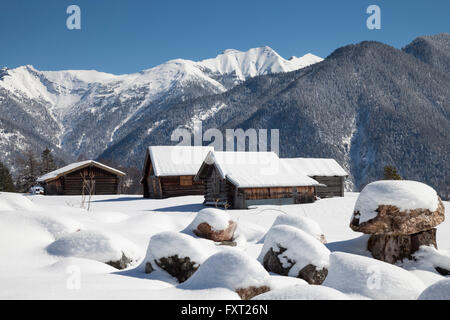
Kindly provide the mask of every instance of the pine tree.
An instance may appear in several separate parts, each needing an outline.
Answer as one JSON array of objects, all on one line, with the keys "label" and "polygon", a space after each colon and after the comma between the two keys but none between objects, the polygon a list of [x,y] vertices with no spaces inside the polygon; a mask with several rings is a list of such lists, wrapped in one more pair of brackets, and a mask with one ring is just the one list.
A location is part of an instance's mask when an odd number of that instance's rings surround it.
[{"label": "pine tree", "polygon": [[14,183],[13,185],[13,180],[7,167],[3,165],[4,164],[0,162],[0,192],[15,192]]},{"label": "pine tree", "polygon": [[31,187],[35,184],[40,170],[39,168],[40,166],[33,151],[27,150],[24,157],[20,157],[16,160],[20,169],[18,178],[16,184],[17,189],[21,192],[28,192]]},{"label": "pine tree", "polygon": [[384,180],[402,180],[401,176],[398,174],[397,170],[394,166],[388,165],[387,164],[384,168]]},{"label": "pine tree", "polygon": [[56,166],[54,162],[53,156],[48,148],[47,148],[42,152],[41,157],[41,159],[40,174],[43,175],[49,172],[56,170]]}]

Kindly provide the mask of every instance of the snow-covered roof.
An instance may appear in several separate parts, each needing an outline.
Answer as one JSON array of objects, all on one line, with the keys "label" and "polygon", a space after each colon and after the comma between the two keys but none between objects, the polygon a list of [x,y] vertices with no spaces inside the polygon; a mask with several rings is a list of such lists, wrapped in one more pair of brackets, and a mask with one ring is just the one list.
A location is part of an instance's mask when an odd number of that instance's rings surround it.
[{"label": "snow-covered roof", "polygon": [[308,176],[312,177],[315,176],[348,176],[348,174],[334,159],[320,158],[283,158],[282,161],[288,164],[296,170],[302,172]]},{"label": "snow-covered roof", "polygon": [[213,151],[214,147],[202,146],[150,146],[148,150],[153,167],[155,176],[173,176],[192,175],[196,175],[208,152]]},{"label": "snow-covered roof", "polygon": [[217,152],[211,151],[205,159],[206,164],[215,166],[223,179],[227,179],[232,183],[239,188],[266,187],[283,187],[310,186],[320,185],[317,181],[305,175],[298,173],[286,163],[281,161],[279,157],[273,152]]},{"label": "snow-covered roof", "polygon": [[46,174],[42,176],[37,179],[38,182],[42,182],[55,179],[60,177],[71,172],[87,166],[93,165],[115,174],[122,176],[126,175],[125,173],[116,169],[110,167],[100,163],[93,160],[87,160],[79,162],[73,163]]}]

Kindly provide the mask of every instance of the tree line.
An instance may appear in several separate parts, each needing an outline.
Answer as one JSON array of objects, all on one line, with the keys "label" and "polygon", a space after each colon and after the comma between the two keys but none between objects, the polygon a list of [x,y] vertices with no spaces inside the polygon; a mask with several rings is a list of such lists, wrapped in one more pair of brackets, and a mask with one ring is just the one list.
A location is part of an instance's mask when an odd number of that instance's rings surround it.
[{"label": "tree line", "polygon": [[[32,150],[27,150],[21,156],[17,157],[15,162],[16,170],[16,174],[13,176],[7,166],[0,162],[0,192],[19,192],[24,193],[29,192],[30,188],[37,184],[37,180],[39,177],[57,169],[58,168],[55,162],[52,152],[47,147],[38,157]],[[125,177],[121,182],[121,193],[126,194],[141,194],[141,186],[140,182],[141,176],[141,172],[139,169],[132,167],[125,167],[111,161],[99,161],[126,173]],[[81,157],[77,161],[87,160],[85,158]]]}]

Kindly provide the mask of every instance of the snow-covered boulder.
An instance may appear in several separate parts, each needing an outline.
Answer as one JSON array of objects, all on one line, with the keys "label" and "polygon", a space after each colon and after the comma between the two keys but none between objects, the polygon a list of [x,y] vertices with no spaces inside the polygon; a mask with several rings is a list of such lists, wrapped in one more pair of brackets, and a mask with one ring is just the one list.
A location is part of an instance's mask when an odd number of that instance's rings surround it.
[{"label": "snow-covered boulder", "polygon": [[230,215],[227,211],[214,208],[206,208],[199,211],[194,219],[191,223],[187,228],[188,231],[192,231],[197,236],[217,242],[232,241],[237,224],[231,219]]},{"label": "snow-covered boulder", "polygon": [[444,221],[444,215],[445,209],[441,200],[434,189],[422,183],[414,181],[398,180],[384,180],[374,182],[367,185],[361,192],[356,202],[350,226],[354,231],[378,235],[408,235],[432,229]]},{"label": "snow-covered boulder", "polygon": [[296,285],[285,288],[278,289],[267,292],[257,296],[251,300],[349,300],[349,297],[341,292],[332,288],[327,287],[323,286],[307,285]]},{"label": "snow-covered boulder", "polygon": [[200,265],[211,253],[206,246],[202,246],[202,242],[186,234],[169,231],[156,234],[150,238],[145,259],[142,263],[145,265],[145,272],[150,273],[157,267],[161,268],[174,277],[180,282],[184,282],[196,272]]},{"label": "snow-covered boulder", "polygon": [[301,278],[311,284],[321,284],[327,275],[327,268],[329,264],[329,257],[330,251],[318,240],[309,234],[301,230],[291,226],[283,225],[279,225],[270,229],[265,238],[263,248],[258,259],[267,270],[278,274]]},{"label": "snow-covered boulder", "polygon": [[333,252],[330,256],[330,265],[328,271],[328,275],[323,285],[333,288],[347,294],[357,294],[374,299],[388,300],[403,299],[417,299],[420,293],[424,290],[425,286],[421,280],[406,270],[401,268],[372,258],[341,252]]},{"label": "snow-covered boulder", "polygon": [[421,300],[450,300],[450,278],[447,278],[442,280],[435,283],[424,290],[420,295],[418,299]]},{"label": "snow-covered boulder", "polygon": [[52,243],[47,248],[47,252],[53,255],[67,257],[75,257],[96,260],[110,265],[118,269],[124,269],[138,260],[140,256],[139,249],[135,244],[119,235],[96,231],[81,230],[62,236]]},{"label": "snow-covered boulder", "polygon": [[282,214],[278,215],[273,224],[272,227],[279,225],[289,225],[297,228],[309,234],[323,243],[326,243],[326,239],[318,223],[310,218],[300,216],[292,214]]},{"label": "snow-covered boulder", "polygon": [[444,214],[445,210],[444,206],[434,189],[422,183],[414,181],[387,181],[370,182],[361,192],[356,202],[353,216],[351,220],[350,227],[355,231],[371,234],[368,244],[368,249],[376,259],[391,263],[395,263],[404,259],[412,259],[412,254],[418,250],[421,245],[437,247],[436,238],[436,226],[445,220]]},{"label": "snow-covered boulder", "polygon": [[270,275],[256,260],[249,257],[244,253],[237,249],[228,248],[221,251],[211,256],[203,262],[195,274],[178,288],[194,290],[214,288],[226,288],[238,293],[241,299],[247,300],[259,294],[266,292],[270,290]]}]

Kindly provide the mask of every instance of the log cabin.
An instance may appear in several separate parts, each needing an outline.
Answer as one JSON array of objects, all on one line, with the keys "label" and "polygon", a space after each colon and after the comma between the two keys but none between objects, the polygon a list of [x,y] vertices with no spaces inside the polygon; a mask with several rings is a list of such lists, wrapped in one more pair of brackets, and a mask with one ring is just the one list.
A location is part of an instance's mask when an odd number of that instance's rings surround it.
[{"label": "log cabin", "polygon": [[143,194],[144,198],[164,198],[176,196],[195,195],[204,195],[204,185],[203,181],[194,181],[194,177],[198,171],[209,151],[213,151],[214,147],[194,146],[150,146],[147,150],[144,163],[142,182],[143,186]]},{"label": "log cabin", "polygon": [[44,187],[44,195],[81,195],[83,191],[83,179],[82,175],[85,175],[85,179],[91,181],[90,175],[92,176],[93,186],[93,194],[98,195],[120,194],[120,181],[121,177],[125,176],[125,173],[100,163],[93,160],[85,160],[87,161],[76,162],[46,174],[38,178],[37,182]]},{"label": "log cabin", "polygon": [[292,167],[297,172],[301,172],[306,175],[317,181],[322,185],[317,187],[317,196],[321,198],[336,197],[344,197],[344,186],[345,180],[348,176],[348,174],[334,159],[320,158],[283,158],[281,160]]},{"label": "log cabin", "polygon": [[307,176],[297,172],[286,163],[282,162],[274,152],[217,152],[211,151],[205,159],[193,181],[205,181],[204,205],[216,206],[237,209],[245,209],[251,206],[270,204],[277,205],[315,202],[316,188],[320,183]]}]

